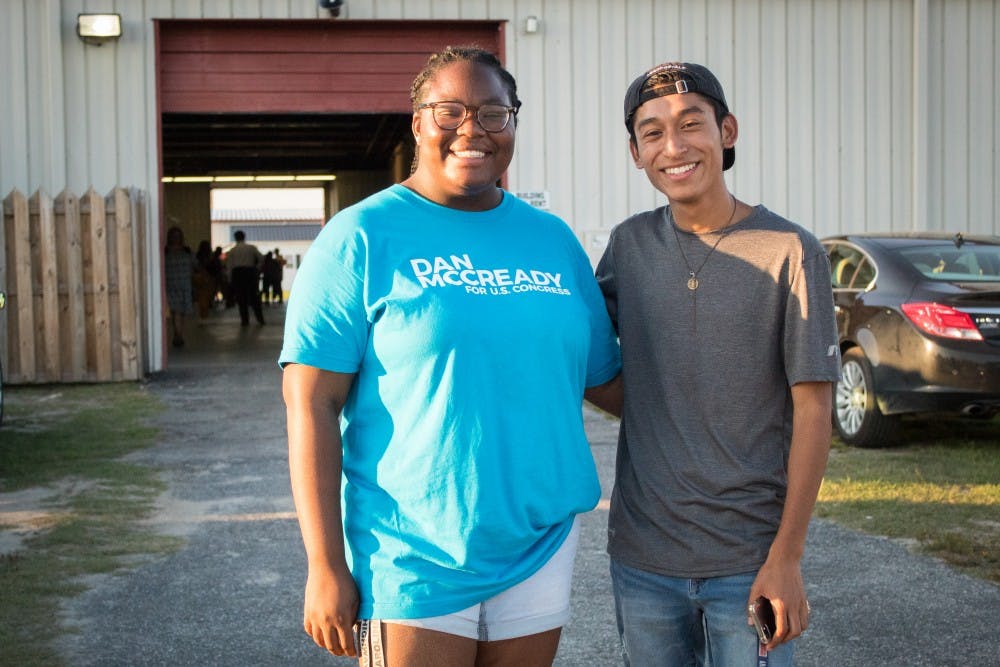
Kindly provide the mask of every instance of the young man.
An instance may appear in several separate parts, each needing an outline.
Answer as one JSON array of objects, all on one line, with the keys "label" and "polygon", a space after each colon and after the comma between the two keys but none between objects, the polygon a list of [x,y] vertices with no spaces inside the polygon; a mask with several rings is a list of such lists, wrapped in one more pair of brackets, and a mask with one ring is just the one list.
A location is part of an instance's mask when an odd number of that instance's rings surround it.
[{"label": "young man", "polygon": [[227,254],[226,265],[230,273],[230,281],[240,315],[242,326],[249,326],[249,310],[252,309],[258,323],[264,326],[259,280],[260,270],[263,264],[263,257],[256,246],[245,242],[245,233],[241,230],[237,230],[234,235],[236,243]]},{"label": "young man", "polygon": [[[826,464],[831,436],[831,386],[840,372],[828,258],[813,234],[763,208],[740,202],[729,191],[722,172],[734,164],[738,126],[716,77],[702,65],[667,62],[636,78],[625,95],[625,119],[632,158],[670,205],[633,216],[615,228],[596,273],[622,344],[624,404],[608,530],[617,617],[625,665],[756,665],[760,659],[771,666],[792,664],[791,641],[808,627],[809,611],[800,566],[808,524]],[[748,603],[760,596],[770,599],[776,616],[776,631],[770,643],[760,645],[747,616]]]}]

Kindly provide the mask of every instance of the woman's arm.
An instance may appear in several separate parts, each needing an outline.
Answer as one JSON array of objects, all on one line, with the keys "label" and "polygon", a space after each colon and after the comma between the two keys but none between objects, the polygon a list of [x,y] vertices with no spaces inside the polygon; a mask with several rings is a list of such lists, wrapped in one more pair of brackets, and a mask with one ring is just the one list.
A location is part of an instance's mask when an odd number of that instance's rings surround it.
[{"label": "woman's arm", "polygon": [[359,601],[357,587],[346,564],[341,509],[342,444],[339,423],[339,417],[355,375],[330,372],[299,364],[288,364],[283,371],[283,393],[286,406],[291,486],[300,528],[308,560],[308,571],[304,607],[304,629],[316,643],[336,655],[357,655],[353,632]]}]

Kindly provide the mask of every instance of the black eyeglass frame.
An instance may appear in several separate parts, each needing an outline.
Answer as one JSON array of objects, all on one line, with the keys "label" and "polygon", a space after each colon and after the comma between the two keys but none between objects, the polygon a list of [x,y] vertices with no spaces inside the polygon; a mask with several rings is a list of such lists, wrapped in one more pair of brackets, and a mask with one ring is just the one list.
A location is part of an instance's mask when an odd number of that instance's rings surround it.
[{"label": "black eyeglass frame", "polygon": [[[417,112],[429,107],[432,111],[432,117],[439,128],[446,131],[457,130],[474,112],[474,118],[483,130],[489,133],[501,133],[510,125],[511,119],[516,117],[520,107],[520,101],[513,106],[498,104],[488,104],[477,106],[471,106],[455,101],[437,101],[439,102],[423,103],[417,107]],[[442,126],[436,114],[436,107],[444,104],[461,106],[464,111],[460,121],[452,127]],[[507,113],[507,118],[502,128],[492,130],[485,127],[479,115],[482,108],[503,108]]]}]

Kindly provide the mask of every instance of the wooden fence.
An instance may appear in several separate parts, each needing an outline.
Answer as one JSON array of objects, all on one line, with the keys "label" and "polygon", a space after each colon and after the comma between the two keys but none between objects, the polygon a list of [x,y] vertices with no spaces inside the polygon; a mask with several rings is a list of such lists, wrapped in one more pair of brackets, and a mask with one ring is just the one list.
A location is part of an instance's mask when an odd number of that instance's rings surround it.
[{"label": "wooden fence", "polygon": [[146,201],[145,193],[135,189],[114,188],[105,198],[91,189],[80,198],[66,190],[54,199],[40,191],[29,198],[15,189],[3,201],[3,231],[0,235],[0,289],[7,292],[7,308],[0,311],[0,348],[6,383],[102,382],[140,379],[144,369],[144,305],[143,235]]}]

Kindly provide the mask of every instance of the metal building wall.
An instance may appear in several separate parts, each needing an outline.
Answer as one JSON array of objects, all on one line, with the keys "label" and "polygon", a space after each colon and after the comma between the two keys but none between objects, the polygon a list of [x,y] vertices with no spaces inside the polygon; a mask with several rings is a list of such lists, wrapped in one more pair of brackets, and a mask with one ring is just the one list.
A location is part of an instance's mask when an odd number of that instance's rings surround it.
[{"label": "metal building wall", "polygon": [[[722,81],[740,126],[736,164],[727,177],[734,192],[747,202],[761,202],[821,235],[850,230],[938,229],[1000,234],[1000,222],[990,213],[1000,202],[1000,163],[995,146],[1000,130],[1000,46],[1000,4],[993,0],[632,0],[626,3],[600,3],[597,12],[581,16],[582,9],[595,3],[572,3],[570,64],[575,107],[596,109],[598,117],[576,118],[572,147],[577,174],[571,188],[574,226],[585,233],[589,252],[602,248],[608,233],[599,229],[628,214],[663,202],[625,155],[621,121],[621,91],[647,66],[671,59],[707,63]],[[604,90],[603,97],[586,91]]]},{"label": "metal building wall", "polygon": [[[524,103],[509,183],[514,191],[548,191],[552,210],[573,225],[592,257],[598,257],[611,227],[629,214],[662,202],[628,157],[621,105],[623,92],[632,78],[657,62],[680,59],[706,63],[720,76],[740,125],[736,167],[728,175],[733,191],[746,202],[760,202],[820,234],[862,229],[939,229],[1000,234],[1000,158],[995,147],[1000,136],[1000,0],[346,0],[340,19],[508,19],[506,55]],[[0,11],[0,193],[71,190],[80,194],[90,185],[103,194],[116,185],[135,185],[149,191],[151,216],[158,212],[157,153],[153,18],[330,18],[313,0],[1,0]],[[115,45],[85,46],[75,37],[75,17],[82,12],[114,11],[122,14],[125,36]],[[151,359],[159,359],[160,294],[154,283],[148,293]],[[149,234],[148,265],[158,271],[159,239]],[[526,35],[523,21],[529,14],[540,19],[539,32]]]}]

